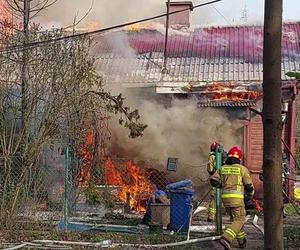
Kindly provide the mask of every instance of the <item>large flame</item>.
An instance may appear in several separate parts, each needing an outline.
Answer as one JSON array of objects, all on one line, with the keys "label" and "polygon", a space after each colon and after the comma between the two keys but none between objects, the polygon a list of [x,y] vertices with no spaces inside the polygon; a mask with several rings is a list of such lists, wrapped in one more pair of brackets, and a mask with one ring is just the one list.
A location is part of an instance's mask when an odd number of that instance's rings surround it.
[{"label": "large flame", "polygon": [[[145,212],[147,201],[151,196],[154,191],[151,181],[147,177],[146,172],[131,160],[118,164],[111,159],[104,159],[102,155],[95,150],[95,136],[93,132],[89,132],[86,136],[81,151],[81,155],[83,159],[83,163],[80,170],[79,181],[79,186],[87,186],[96,180],[97,184],[101,185],[118,186],[117,199],[120,201],[128,204],[132,210],[139,212]],[[93,168],[97,168],[100,170],[101,176],[93,176]],[[98,165],[95,161],[95,157],[100,157],[102,158]]]},{"label": "large flame", "polygon": [[230,83],[216,83],[207,88],[208,95],[211,100],[218,101],[238,101],[257,100],[261,95],[262,97],[262,93],[258,91],[251,91],[234,89],[237,87],[236,84]]},{"label": "large flame", "polygon": [[130,160],[121,166],[121,169],[117,169],[114,162],[110,159],[105,162],[105,179],[107,185],[115,185],[120,187],[119,191],[117,196],[120,201],[129,203],[130,208],[136,211],[141,212],[146,212],[146,204],[151,195],[154,191],[150,181],[147,178],[145,174],[140,167],[135,164]]},{"label": "large flame", "polygon": [[225,92],[221,93],[214,93],[211,95],[211,99],[213,100],[224,101],[240,101],[255,100],[259,97],[262,96],[262,93],[258,92]]}]

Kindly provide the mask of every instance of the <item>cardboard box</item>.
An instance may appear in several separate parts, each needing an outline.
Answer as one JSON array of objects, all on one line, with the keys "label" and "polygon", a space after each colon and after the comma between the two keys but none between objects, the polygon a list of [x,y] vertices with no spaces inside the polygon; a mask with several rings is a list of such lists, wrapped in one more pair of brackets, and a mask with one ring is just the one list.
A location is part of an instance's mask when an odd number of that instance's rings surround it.
[{"label": "cardboard box", "polygon": [[152,203],[151,206],[151,224],[154,225],[161,225],[165,230],[170,222],[170,205],[168,204],[156,203]]}]

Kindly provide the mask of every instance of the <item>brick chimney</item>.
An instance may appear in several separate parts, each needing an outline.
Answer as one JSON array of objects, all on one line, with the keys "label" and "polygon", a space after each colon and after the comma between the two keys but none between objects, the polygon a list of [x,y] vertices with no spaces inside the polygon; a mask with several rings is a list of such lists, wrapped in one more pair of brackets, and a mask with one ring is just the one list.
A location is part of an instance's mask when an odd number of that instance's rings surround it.
[{"label": "brick chimney", "polygon": [[169,23],[170,27],[190,27],[190,21],[191,11],[193,7],[193,3],[190,1],[173,1],[171,2],[170,3],[170,12],[186,9],[190,9],[185,11],[171,15],[170,15],[169,19]]}]

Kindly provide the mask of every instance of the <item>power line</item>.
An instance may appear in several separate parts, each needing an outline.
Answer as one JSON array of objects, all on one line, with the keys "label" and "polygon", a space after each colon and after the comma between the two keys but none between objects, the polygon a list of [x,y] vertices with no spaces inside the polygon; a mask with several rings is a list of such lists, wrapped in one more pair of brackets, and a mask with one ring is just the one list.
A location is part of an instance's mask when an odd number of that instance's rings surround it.
[{"label": "power line", "polygon": [[215,0],[213,1],[212,1],[196,5],[191,8],[187,8],[180,10],[175,11],[154,16],[125,23],[93,31],[61,37],[48,40],[39,41],[27,43],[26,45],[20,45],[10,46],[4,49],[0,50],[1,53],[6,52],[10,52],[18,50],[30,49],[42,46],[46,44],[66,40],[80,38],[88,36],[90,36],[102,33],[116,29],[122,28],[127,26],[144,22],[156,19],[170,15],[172,15],[183,12],[189,10],[191,10],[208,5],[218,2],[223,1],[221,0]]},{"label": "power line", "polygon": [[230,26],[231,24],[231,23],[218,9],[212,4],[211,7],[225,20]]}]

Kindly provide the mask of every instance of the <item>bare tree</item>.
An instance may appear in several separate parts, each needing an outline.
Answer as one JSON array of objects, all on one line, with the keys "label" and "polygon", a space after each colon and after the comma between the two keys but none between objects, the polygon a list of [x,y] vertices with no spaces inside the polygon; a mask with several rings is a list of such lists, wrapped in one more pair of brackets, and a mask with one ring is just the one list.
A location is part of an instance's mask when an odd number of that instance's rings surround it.
[{"label": "bare tree", "polygon": [[[7,223],[16,213],[25,200],[33,199],[32,187],[38,185],[37,175],[40,169],[38,164],[43,148],[48,145],[62,145],[71,142],[74,151],[78,156],[84,134],[96,127],[97,121],[106,120],[113,115],[119,115],[121,124],[128,128],[130,132],[129,136],[133,138],[141,136],[146,126],[139,122],[140,117],[137,110],[132,110],[124,105],[124,99],[122,95],[114,96],[104,90],[102,77],[96,72],[95,66],[96,58],[92,56],[91,51],[94,45],[93,40],[87,37],[73,40],[63,40],[53,43],[48,43],[39,47],[29,47],[25,46],[32,41],[42,41],[64,36],[66,34],[61,30],[42,31],[38,24],[29,23],[26,44],[24,44],[24,29],[18,30],[17,24],[13,32],[9,32],[1,38],[3,46],[24,45],[23,50],[8,50],[0,54],[0,150],[1,154],[0,161],[0,219]],[[11,1],[7,0],[10,9],[15,17],[21,17],[22,7],[17,0]],[[31,17],[47,6],[51,1],[41,1],[39,7],[32,7]],[[26,80],[24,93],[24,67],[26,67]],[[26,99],[26,105],[24,105],[24,95]],[[24,52],[27,56],[24,62]]]}]

